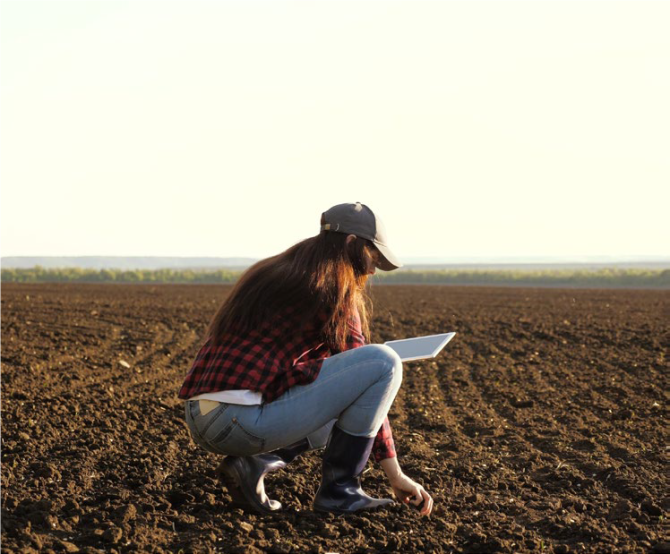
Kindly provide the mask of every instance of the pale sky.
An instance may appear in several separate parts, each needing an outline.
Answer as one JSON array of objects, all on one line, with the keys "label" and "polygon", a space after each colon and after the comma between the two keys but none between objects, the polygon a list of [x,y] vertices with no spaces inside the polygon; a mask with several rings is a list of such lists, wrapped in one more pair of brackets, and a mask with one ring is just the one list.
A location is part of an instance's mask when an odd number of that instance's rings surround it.
[{"label": "pale sky", "polygon": [[1,255],[41,255],[269,256],[318,231],[320,213],[336,203],[360,201],[370,206],[385,222],[392,249],[401,257],[655,255],[670,253],[670,2],[529,2],[313,1],[135,1],[3,1],[0,5],[0,175]]}]

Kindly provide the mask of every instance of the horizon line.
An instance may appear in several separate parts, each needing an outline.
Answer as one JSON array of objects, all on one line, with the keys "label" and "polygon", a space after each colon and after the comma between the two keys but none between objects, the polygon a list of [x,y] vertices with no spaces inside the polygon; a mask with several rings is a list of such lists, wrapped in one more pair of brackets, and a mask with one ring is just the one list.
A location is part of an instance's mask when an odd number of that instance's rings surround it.
[{"label": "horizon line", "polygon": [[[424,263],[431,261],[440,261],[444,264],[448,261],[469,260],[519,260],[523,259],[534,260],[544,259],[549,260],[570,260],[574,261],[598,259],[612,261],[670,261],[670,255],[664,254],[594,254],[538,255],[534,254],[528,255],[524,254],[506,255],[495,254],[483,255],[448,255],[440,256],[432,255],[406,256],[398,255],[403,260],[420,260]],[[6,260],[16,258],[43,258],[47,259],[68,258],[113,258],[128,259],[145,258],[164,259],[168,258],[177,259],[246,260],[260,260],[271,256],[229,255],[138,255],[109,255],[105,254],[57,255],[23,254],[19,255],[1,255],[0,260]]]}]

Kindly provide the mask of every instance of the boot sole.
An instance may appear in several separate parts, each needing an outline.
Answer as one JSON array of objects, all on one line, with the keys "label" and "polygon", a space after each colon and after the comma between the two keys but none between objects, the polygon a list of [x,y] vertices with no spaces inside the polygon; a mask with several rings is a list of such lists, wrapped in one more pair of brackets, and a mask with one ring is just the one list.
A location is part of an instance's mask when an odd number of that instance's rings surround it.
[{"label": "boot sole", "polygon": [[336,509],[325,508],[314,505],[313,506],[314,511],[320,513],[328,513],[338,515],[346,515],[357,514],[363,512],[376,512],[383,511],[388,508],[395,505],[395,502],[389,503],[373,507],[366,507],[355,510]]}]

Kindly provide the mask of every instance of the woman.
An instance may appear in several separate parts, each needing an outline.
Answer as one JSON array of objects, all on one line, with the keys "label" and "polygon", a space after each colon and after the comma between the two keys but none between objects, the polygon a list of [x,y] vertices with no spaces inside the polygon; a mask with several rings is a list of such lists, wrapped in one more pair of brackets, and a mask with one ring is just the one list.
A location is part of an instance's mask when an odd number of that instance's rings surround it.
[{"label": "woman", "polygon": [[204,342],[178,396],[186,401],[186,420],[195,443],[208,451],[227,456],[217,469],[236,504],[264,514],[280,509],[282,504],[266,496],[263,479],[267,473],[284,467],[303,452],[324,448],[321,484],[314,500],[314,510],[341,514],[374,509],[393,504],[391,499],[375,499],[362,492],[359,480],[372,451],[385,472],[397,499],[415,504],[426,517],[431,513],[433,500],[423,487],[404,475],[398,463],[387,413],[402,382],[402,364],[396,353],[385,345],[368,345],[370,303],[364,289],[368,276],[375,273],[375,267],[391,271],[401,265],[387,246],[381,222],[368,207],[359,203],[336,205],[322,214],[320,234],[296,244],[281,254],[258,262],[242,276],[211,322]]}]

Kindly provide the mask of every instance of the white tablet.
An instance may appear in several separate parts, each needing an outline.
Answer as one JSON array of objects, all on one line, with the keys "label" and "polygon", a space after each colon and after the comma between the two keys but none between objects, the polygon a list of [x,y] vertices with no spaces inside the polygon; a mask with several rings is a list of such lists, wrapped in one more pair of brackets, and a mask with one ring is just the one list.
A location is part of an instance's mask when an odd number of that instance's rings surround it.
[{"label": "white tablet", "polygon": [[455,335],[455,331],[450,333],[433,335],[390,341],[384,343],[398,353],[402,361],[409,361],[430,358],[434,358]]}]

